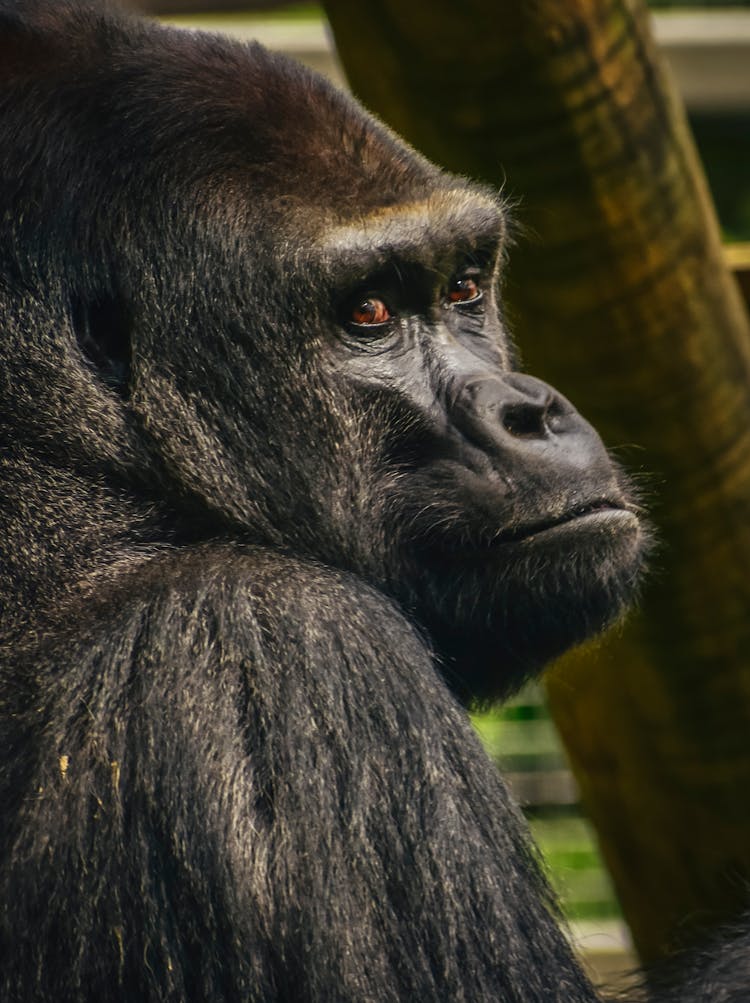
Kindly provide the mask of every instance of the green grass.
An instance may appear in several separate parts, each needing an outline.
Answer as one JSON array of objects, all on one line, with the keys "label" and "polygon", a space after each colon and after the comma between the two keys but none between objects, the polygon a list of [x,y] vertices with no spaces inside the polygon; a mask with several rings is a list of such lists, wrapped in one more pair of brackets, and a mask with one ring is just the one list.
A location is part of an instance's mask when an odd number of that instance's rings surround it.
[{"label": "green grass", "polygon": [[[574,921],[618,919],[620,911],[608,874],[603,866],[593,830],[577,805],[551,803],[534,806],[527,814],[533,836],[539,848],[551,882],[569,919]],[[563,770],[567,768],[565,755],[539,686],[529,686],[506,706],[473,716],[472,721],[491,757],[504,772]]]}]

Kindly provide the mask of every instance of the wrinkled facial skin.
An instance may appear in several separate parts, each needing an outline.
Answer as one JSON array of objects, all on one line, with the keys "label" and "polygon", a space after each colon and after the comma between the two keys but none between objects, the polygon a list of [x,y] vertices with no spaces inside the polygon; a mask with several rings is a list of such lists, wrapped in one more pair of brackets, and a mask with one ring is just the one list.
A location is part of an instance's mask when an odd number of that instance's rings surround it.
[{"label": "wrinkled facial skin", "polygon": [[[59,45],[48,10],[41,43],[6,29],[6,80],[0,110],[19,142],[0,154],[4,182],[0,208],[8,232],[0,263],[19,288],[50,290],[49,301],[5,304],[11,370],[7,374],[13,443],[50,456],[68,455],[114,498],[133,497],[147,543],[232,537],[287,550],[353,572],[392,597],[425,633],[452,688],[463,698],[501,696],[560,652],[611,622],[632,599],[647,540],[623,476],[613,465],[596,433],[556,389],[515,370],[498,303],[505,248],[505,209],[494,193],[438,171],[317,77],[261,50],[151,28],[133,45],[134,30],[87,14],[71,14]],[[46,122],[45,164],[34,160],[36,119]],[[47,339],[41,349],[12,338],[31,326]],[[37,310],[32,326],[20,313]]]},{"label": "wrinkled facial skin", "polygon": [[451,685],[462,698],[491,698],[508,691],[559,653],[608,624],[631,598],[642,564],[646,538],[624,476],[612,462],[596,432],[557,390],[532,376],[515,371],[497,297],[503,262],[505,220],[502,205],[483,193],[456,189],[419,204],[384,212],[327,238],[340,257],[374,258],[358,287],[342,300],[337,375],[350,397],[374,400],[373,409],[392,417],[383,437],[388,465],[403,472],[386,512],[391,553],[389,587],[427,630]]}]

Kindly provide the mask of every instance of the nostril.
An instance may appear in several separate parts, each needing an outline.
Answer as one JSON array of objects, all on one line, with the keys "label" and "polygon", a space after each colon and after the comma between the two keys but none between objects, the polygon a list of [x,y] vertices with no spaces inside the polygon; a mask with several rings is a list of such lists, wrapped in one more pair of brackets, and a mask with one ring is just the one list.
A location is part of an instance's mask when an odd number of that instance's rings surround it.
[{"label": "nostril", "polygon": [[508,433],[516,437],[532,437],[541,438],[546,436],[549,431],[547,420],[548,407],[546,402],[543,404],[527,402],[517,402],[507,405],[503,410],[501,418],[503,427]]}]

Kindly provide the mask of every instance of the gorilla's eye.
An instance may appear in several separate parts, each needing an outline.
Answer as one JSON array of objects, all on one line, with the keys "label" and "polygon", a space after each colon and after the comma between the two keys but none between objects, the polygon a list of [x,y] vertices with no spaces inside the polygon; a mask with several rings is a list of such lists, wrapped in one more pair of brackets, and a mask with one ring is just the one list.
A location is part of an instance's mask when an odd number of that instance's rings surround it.
[{"label": "gorilla's eye", "polygon": [[453,279],[448,290],[448,299],[450,303],[463,303],[476,302],[483,296],[475,278],[470,275],[464,274]]},{"label": "gorilla's eye", "polygon": [[393,315],[387,305],[380,299],[376,297],[368,297],[355,305],[351,310],[350,322],[358,326],[375,326],[384,324],[393,319]]}]

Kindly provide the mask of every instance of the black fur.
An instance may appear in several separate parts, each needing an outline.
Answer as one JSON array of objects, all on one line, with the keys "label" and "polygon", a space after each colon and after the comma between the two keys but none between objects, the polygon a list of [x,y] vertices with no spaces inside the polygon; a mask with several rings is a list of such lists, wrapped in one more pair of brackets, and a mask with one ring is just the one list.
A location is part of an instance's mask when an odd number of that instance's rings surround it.
[{"label": "black fur", "polygon": [[[638,577],[645,538],[623,482],[590,426],[551,388],[513,371],[495,296],[503,249],[504,212],[495,195],[438,171],[315,75],[259,48],[165,29],[80,4],[0,2],[0,806],[0,998],[4,1003],[198,1001],[583,1001],[597,999],[565,941],[516,810],[455,697],[501,695],[552,656],[618,616]],[[387,302],[390,318],[380,327],[355,322],[365,299]],[[484,295],[455,306],[449,295],[469,275]]]}]

